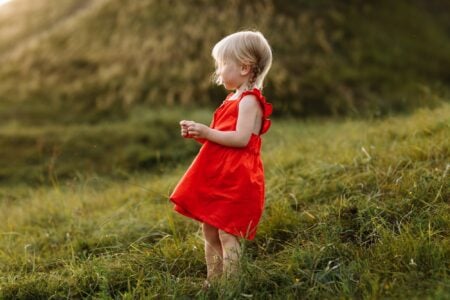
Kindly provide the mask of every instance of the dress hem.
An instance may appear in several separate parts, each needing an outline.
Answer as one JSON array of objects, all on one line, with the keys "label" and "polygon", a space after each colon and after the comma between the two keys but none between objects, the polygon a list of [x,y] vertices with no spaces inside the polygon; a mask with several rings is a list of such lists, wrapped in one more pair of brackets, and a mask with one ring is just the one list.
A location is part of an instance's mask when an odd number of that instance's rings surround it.
[{"label": "dress hem", "polygon": [[235,231],[221,225],[219,225],[215,222],[204,216],[200,216],[192,214],[189,210],[186,209],[171,198],[169,200],[175,204],[174,209],[177,212],[185,216],[203,223],[206,223],[217,228],[235,236],[239,238],[243,238],[249,240],[253,240],[256,234],[245,236],[240,233],[236,233]]}]

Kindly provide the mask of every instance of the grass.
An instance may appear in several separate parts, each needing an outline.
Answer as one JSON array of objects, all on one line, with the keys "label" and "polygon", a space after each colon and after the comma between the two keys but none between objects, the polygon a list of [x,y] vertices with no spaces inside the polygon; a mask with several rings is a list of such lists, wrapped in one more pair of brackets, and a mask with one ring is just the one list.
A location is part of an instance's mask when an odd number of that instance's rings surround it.
[{"label": "grass", "polygon": [[74,179],[85,174],[94,174],[117,179],[129,177],[133,172],[141,172],[145,171],[162,172],[167,168],[190,157],[198,151],[198,145],[179,139],[179,120],[189,118],[209,124],[211,116],[211,112],[207,110],[198,110],[194,112],[185,112],[181,110],[171,110],[165,109],[157,110],[147,107],[143,107],[134,111],[126,121],[103,122],[92,124],[65,124],[54,118],[30,119],[25,122],[9,122],[0,127],[0,185],[14,184],[18,182],[27,182],[31,184],[51,184],[58,180]]},{"label": "grass", "polygon": [[449,163],[450,106],[444,103],[440,108],[420,110],[410,116],[400,116],[377,120],[275,120],[272,129],[264,138],[263,156],[266,172],[266,209],[255,241],[243,243],[242,272],[235,281],[217,283],[204,292],[200,287],[206,272],[199,224],[174,213],[167,199],[169,194],[189,163],[191,156],[178,165],[155,174],[129,175],[126,180],[114,180],[108,177],[81,175],[72,179],[55,182],[53,186],[17,184],[2,187],[0,195],[0,299],[91,298],[192,298],[208,299],[263,298],[295,299],[353,298],[372,299],[382,298],[443,299],[450,297],[450,216]]},{"label": "grass", "polygon": [[19,51],[37,41],[38,37],[42,37],[50,33],[51,29],[58,28],[55,25],[61,26],[68,16],[77,13],[84,5],[85,1],[80,1],[66,0],[58,1],[57,5],[51,1],[41,1],[32,3],[21,0],[15,0],[0,8],[0,59],[13,54],[17,51]]},{"label": "grass", "polygon": [[320,1],[301,0],[290,3],[278,0],[265,0],[257,4],[242,0],[232,2],[187,0],[174,3],[148,0],[134,1],[104,0],[72,0],[56,1],[44,0],[31,4],[25,0],[15,0],[8,4],[9,14],[0,12],[0,124],[13,119],[26,120],[52,110],[52,116],[70,116],[79,122],[90,122],[101,119],[126,118],[131,110],[143,104],[162,107],[175,107],[193,104],[211,105],[223,89],[210,84],[214,65],[211,55],[212,46],[227,34],[246,29],[257,29],[264,33],[273,48],[274,60],[266,81],[268,99],[277,99],[277,114],[307,116],[314,115],[381,116],[436,104],[449,95],[450,43],[446,11],[450,10],[447,1],[402,0],[360,4],[352,2]]}]

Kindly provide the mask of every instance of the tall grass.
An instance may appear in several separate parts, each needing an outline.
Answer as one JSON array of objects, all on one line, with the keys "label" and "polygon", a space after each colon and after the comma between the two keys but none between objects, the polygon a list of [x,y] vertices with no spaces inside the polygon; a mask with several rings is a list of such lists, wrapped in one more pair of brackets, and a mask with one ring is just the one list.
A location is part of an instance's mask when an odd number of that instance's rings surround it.
[{"label": "tall grass", "polygon": [[[264,0],[257,3],[241,0],[231,2],[195,0],[177,2],[144,0],[138,1],[99,0],[95,1],[47,1],[41,5],[56,15],[35,13],[29,18],[33,25],[14,39],[2,38],[1,33],[20,26],[29,15],[17,10],[17,20],[11,18],[9,22],[0,23],[0,48],[9,49],[12,42],[28,44],[23,36],[40,36],[36,43],[13,52],[5,58],[0,54],[0,96],[4,106],[15,111],[14,115],[0,111],[2,122],[13,117],[23,120],[36,117],[35,110],[43,111],[51,109],[54,114],[75,115],[78,122],[124,117],[137,105],[170,106],[197,104],[209,105],[223,96],[221,89],[210,84],[213,62],[210,53],[212,46],[225,35],[243,29],[259,29],[267,36],[273,48],[274,56],[273,68],[267,78],[267,96],[278,103],[276,113],[302,115],[385,115],[393,112],[406,111],[419,107],[436,105],[448,90],[450,63],[449,59],[450,43],[447,30],[448,18],[434,11],[435,1],[378,1],[374,3],[323,1],[293,1]],[[68,14],[77,4],[94,2],[99,5],[88,6],[86,14]],[[449,7],[442,1],[442,12]],[[40,31],[49,32],[42,36]]]},{"label": "tall grass", "polygon": [[60,180],[74,179],[78,177],[99,175],[117,179],[121,178],[126,179],[133,173],[144,172],[162,172],[191,156],[199,149],[199,144],[191,143],[180,138],[178,122],[183,119],[194,119],[209,125],[211,112],[207,109],[192,111],[141,108],[132,112],[126,121],[119,120],[94,124],[72,124],[66,125],[62,122],[56,125],[54,118],[49,119],[45,118],[28,122],[10,122],[0,128],[0,185],[13,184],[24,182],[31,184],[50,184]]},{"label": "tall grass", "polygon": [[294,299],[354,298],[371,299],[383,298],[444,299],[450,296],[450,241],[449,237],[450,219],[449,158],[450,106],[444,105],[434,110],[421,110],[410,116],[401,116],[372,121],[321,121],[275,120],[272,130],[264,138],[263,158],[265,162],[267,187],[266,208],[256,239],[251,242],[242,242],[244,253],[241,260],[241,274],[233,281],[218,282],[205,291],[200,288],[206,271],[204,266],[201,233],[198,224],[174,213],[167,198],[189,161],[163,174],[132,176],[126,181],[116,181],[101,177],[82,177],[52,186],[31,187],[24,185],[2,189],[0,207],[0,298],[30,298],[138,298],[187,297],[232,299],[239,298],[271,298]]},{"label": "tall grass", "polygon": [[74,14],[84,5],[87,1],[61,0],[63,1],[27,1],[19,0],[10,2],[6,5],[1,7],[0,12],[0,60],[2,60],[22,50],[38,40],[38,38],[55,30],[63,21],[67,20],[67,16]]}]

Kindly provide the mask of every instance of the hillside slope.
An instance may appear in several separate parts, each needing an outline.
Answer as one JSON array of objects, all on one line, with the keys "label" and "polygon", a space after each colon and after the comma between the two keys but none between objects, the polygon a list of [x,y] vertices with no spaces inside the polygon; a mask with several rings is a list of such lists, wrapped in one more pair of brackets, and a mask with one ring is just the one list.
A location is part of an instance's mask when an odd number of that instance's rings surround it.
[{"label": "hillside slope", "polygon": [[111,298],[142,298],[189,297],[235,299],[240,297],[293,299],[366,298],[372,299],[385,298],[447,299],[450,295],[450,273],[448,263],[450,259],[450,191],[449,187],[450,127],[450,105],[446,105],[434,110],[422,110],[409,117],[397,117],[375,122],[353,121],[300,122],[296,120],[276,121],[265,139],[263,158],[265,162],[267,185],[266,209],[255,241],[243,243],[242,274],[234,281],[217,284],[207,291],[200,289],[205,273],[201,237],[198,224],[174,213],[167,197],[191,159],[178,168],[163,174],[134,177],[127,181],[117,182],[100,177],[82,177],[51,187],[16,186],[0,190],[0,292],[0,298]]},{"label": "hillside slope", "polygon": [[[221,1],[154,1],[150,0],[132,1],[105,0],[69,24],[58,26],[31,46],[3,57],[0,73],[0,104],[13,107],[17,119],[41,118],[40,110],[53,108],[56,121],[65,121],[57,112],[79,116],[78,121],[94,122],[106,118],[125,116],[135,105],[186,105],[192,103],[210,104],[224,96],[222,89],[212,86],[210,78],[213,68],[210,51],[215,42],[228,33],[247,28],[256,28],[265,33],[273,47],[275,60],[267,84],[267,96],[279,103],[276,113],[303,115],[357,114],[362,113],[377,115],[435,104],[445,91],[450,79],[450,42],[445,15],[435,14],[437,2],[444,11],[446,2],[420,1],[378,1],[374,3],[322,1],[318,2],[265,0],[257,4],[241,0],[228,3]],[[52,10],[60,13],[44,15],[46,26],[55,22],[76,6],[86,2],[40,0],[41,5],[51,5]],[[2,49],[10,49],[7,42],[1,35],[23,22],[0,22],[0,59],[2,59]],[[39,32],[40,26],[28,26],[20,36],[28,37]],[[1,114],[2,123],[11,117],[7,114]]]},{"label": "hillside slope", "polygon": [[72,0],[54,1],[35,1],[31,2],[27,1],[16,0],[8,3],[0,9],[0,61],[5,61],[12,55],[17,55],[26,48],[32,45],[40,42],[53,33],[61,30],[64,25],[80,15],[83,12],[92,8],[94,4],[100,3],[100,0],[88,0],[76,1]]}]

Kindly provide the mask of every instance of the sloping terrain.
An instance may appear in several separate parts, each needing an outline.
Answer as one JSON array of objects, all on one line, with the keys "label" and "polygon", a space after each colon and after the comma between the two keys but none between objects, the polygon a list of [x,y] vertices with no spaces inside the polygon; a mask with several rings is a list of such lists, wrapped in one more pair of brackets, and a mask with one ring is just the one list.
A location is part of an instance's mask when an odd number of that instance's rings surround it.
[{"label": "sloping terrain", "polygon": [[[446,93],[450,78],[450,42],[446,17],[436,11],[445,9],[445,2],[421,1],[378,1],[374,3],[322,1],[318,2],[265,0],[257,4],[241,0],[228,3],[223,1],[155,1],[151,0],[131,1],[106,0],[87,9],[81,9],[93,1],[56,1],[42,0],[28,8],[28,1],[14,0],[27,4],[19,19],[0,23],[0,51],[8,54],[0,70],[0,99],[15,111],[15,118],[27,121],[43,118],[42,110],[52,110],[55,122],[72,122],[73,118],[60,117],[62,112],[76,116],[79,122],[95,122],[102,119],[124,117],[136,106],[186,105],[191,104],[213,105],[225,94],[212,84],[210,78],[213,68],[210,51],[215,42],[228,33],[247,28],[257,28],[267,36],[274,49],[274,64],[267,81],[267,95],[278,102],[276,114],[313,115],[353,115],[357,114],[380,115],[436,104]],[[0,108],[1,121],[5,122],[12,118]],[[67,23],[61,20],[78,15],[79,11],[87,12]],[[33,35],[40,36],[37,43],[27,44]],[[14,38],[18,48],[9,47]],[[5,39],[9,31],[18,32]],[[24,50],[21,43],[28,45]]]},{"label": "sloping terrain", "polygon": [[353,299],[407,298],[418,299],[447,299],[450,295],[450,275],[448,263],[450,258],[450,191],[449,187],[450,127],[450,107],[446,105],[438,109],[417,111],[413,116],[391,118],[381,121],[276,121],[264,139],[263,157],[266,171],[266,208],[255,241],[243,243],[242,274],[234,281],[215,284],[207,292],[201,289],[206,270],[203,258],[203,243],[198,223],[176,214],[168,200],[168,196],[192,158],[188,158],[180,167],[162,173],[133,176],[127,181],[113,181],[97,176],[80,176],[64,183],[55,182],[52,187],[11,186],[0,191],[0,299],[71,298],[180,298],[187,297],[231,299],[241,298],[312,299],[348,298]]}]

